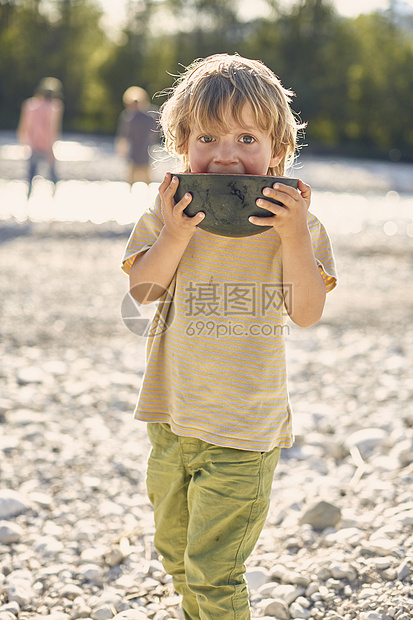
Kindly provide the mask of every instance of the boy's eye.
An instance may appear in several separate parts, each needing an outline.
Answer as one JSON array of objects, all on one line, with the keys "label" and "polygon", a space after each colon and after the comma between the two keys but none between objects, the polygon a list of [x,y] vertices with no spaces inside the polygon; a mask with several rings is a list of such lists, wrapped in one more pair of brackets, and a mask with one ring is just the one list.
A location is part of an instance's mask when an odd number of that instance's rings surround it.
[{"label": "boy's eye", "polygon": [[241,142],[245,144],[251,144],[255,142],[255,138],[253,136],[249,135],[245,135],[240,138]]},{"label": "boy's eye", "polygon": [[200,139],[201,142],[205,143],[209,143],[213,142],[214,139],[210,136],[201,136]]}]

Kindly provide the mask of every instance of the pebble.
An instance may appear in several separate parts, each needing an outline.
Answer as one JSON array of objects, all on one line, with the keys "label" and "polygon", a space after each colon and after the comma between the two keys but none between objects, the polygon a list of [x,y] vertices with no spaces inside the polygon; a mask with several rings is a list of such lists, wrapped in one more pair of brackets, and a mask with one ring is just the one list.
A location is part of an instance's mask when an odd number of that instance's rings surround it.
[{"label": "pebble", "polygon": [[387,436],[385,430],[381,428],[365,428],[351,433],[347,438],[345,443],[350,448],[357,447],[363,458],[367,457],[373,452],[375,448],[383,443]]},{"label": "pebble", "polygon": [[265,584],[266,584],[269,579],[270,575],[268,569],[262,567],[258,567],[253,570],[247,571],[245,575],[250,590],[258,590]]},{"label": "pebble", "polygon": [[294,619],[303,619],[305,620],[311,616],[311,611],[307,608],[305,607],[297,601],[295,601],[290,607],[289,609],[290,613],[290,617]]},{"label": "pebble", "polygon": [[[132,419],[144,365],[145,344],[128,332],[119,319],[119,306],[127,284],[117,267],[131,227],[54,222],[50,225],[34,223],[26,234],[17,226],[6,244],[0,244],[0,295],[5,301],[2,311],[2,377],[7,389],[7,399],[0,400],[0,453],[2,476],[0,495],[0,620],[113,620],[166,620],[183,618],[178,598],[153,546],[153,513],[146,495],[145,474],[149,445],[145,427]],[[410,620],[413,605],[412,558],[413,538],[413,471],[411,453],[413,342],[410,326],[413,297],[408,286],[401,291],[396,282],[411,280],[411,246],[395,238],[385,239],[375,229],[333,239],[343,281],[327,300],[325,319],[309,330],[293,329],[287,339],[291,399],[298,432],[295,448],[283,451],[273,482],[273,496],[266,524],[247,566],[253,618],[335,620]]]},{"label": "pebble", "polygon": [[114,615],[113,611],[113,607],[110,605],[103,605],[101,606],[96,608],[91,612],[91,616],[92,620],[110,620]]},{"label": "pebble", "polygon": [[13,543],[19,542],[22,537],[24,532],[22,528],[17,524],[12,522],[4,521],[0,521],[0,544],[9,545]]},{"label": "pebble", "polygon": [[291,616],[290,617],[290,612],[287,604],[283,600],[279,599],[269,599],[268,601],[264,600],[263,603],[264,613],[268,615],[273,616],[282,620],[289,620]]},{"label": "pebble", "polygon": [[300,524],[309,524],[316,530],[323,530],[327,528],[336,526],[341,517],[341,511],[339,507],[327,501],[322,500],[314,503],[305,510],[299,521]]},{"label": "pebble", "polygon": [[86,564],[78,567],[78,573],[80,577],[88,581],[97,581],[101,579],[102,575],[102,571],[101,567],[94,564]]},{"label": "pebble", "polygon": [[410,568],[408,563],[404,562],[398,567],[397,572],[397,578],[401,581],[407,578],[410,574]]},{"label": "pebble", "polygon": [[17,492],[12,489],[0,489],[0,519],[9,519],[18,515],[26,511],[29,507],[27,499]]},{"label": "pebble", "polygon": [[0,620],[16,620],[16,616],[12,613],[8,611],[1,611],[0,609]]},{"label": "pebble", "polygon": [[0,612],[7,612],[11,613],[16,616],[18,616],[19,615],[21,610],[19,605],[17,601],[9,601],[8,603],[4,603],[4,604],[0,606]]},{"label": "pebble", "polygon": [[306,591],[301,587],[297,587],[293,585],[278,585],[273,588],[272,593],[273,598],[280,598],[286,602],[288,606],[292,603]]},{"label": "pebble", "polygon": [[134,609],[129,609],[131,610],[124,611],[117,614],[113,617],[117,620],[147,620],[147,616],[141,611]]},{"label": "pebble", "polygon": [[394,539],[370,539],[370,540],[362,542],[362,547],[367,551],[379,555],[386,556],[393,553],[397,555],[398,545],[394,543]]}]

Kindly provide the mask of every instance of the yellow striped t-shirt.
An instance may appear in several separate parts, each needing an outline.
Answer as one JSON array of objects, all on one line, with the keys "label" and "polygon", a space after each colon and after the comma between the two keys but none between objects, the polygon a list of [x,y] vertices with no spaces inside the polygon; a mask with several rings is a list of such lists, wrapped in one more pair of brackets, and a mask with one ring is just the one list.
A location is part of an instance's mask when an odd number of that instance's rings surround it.
[{"label": "yellow striped t-shirt", "polygon": [[[293,442],[291,414],[288,396],[284,343],[286,328],[286,314],[282,294],[282,267],[279,235],[273,229],[251,237],[231,238],[214,235],[197,229],[183,255],[175,275],[166,292],[159,300],[152,328],[149,333],[146,348],[146,367],[134,416],[141,421],[168,423],[177,435],[197,438],[216,445],[256,451],[267,451],[275,447],[290,447]],[[161,206],[159,195],[153,208],[144,213],[134,228],[126,248],[122,268],[128,273],[137,255],[149,249],[156,240],[163,226]],[[328,292],[336,285],[336,273],[330,241],[324,228],[314,215],[309,214],[308,221],[315,255]]]}]

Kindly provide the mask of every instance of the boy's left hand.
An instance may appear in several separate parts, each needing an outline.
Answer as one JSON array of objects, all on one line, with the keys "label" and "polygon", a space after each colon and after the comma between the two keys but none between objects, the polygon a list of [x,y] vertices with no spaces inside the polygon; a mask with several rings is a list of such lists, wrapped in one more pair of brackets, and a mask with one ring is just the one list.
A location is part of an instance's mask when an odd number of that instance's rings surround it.
[{"label": "boy's left hand", "polygon": [[[257,199],[257,206],[264,208],[271,212],[274,215],[270,217],[259,217],[253,216],[249,218],[250,223],[260,226],[273,226],[282,239],[295,238],[308,234],[307,215],[311,200],[311,187],[299,179],[297,190],[291,187],[281,183],[277,183],[271,188],[265,188],[263,191],[263,198]],[[265,199],[266,196],[282,203],[282,205],[275,204]]]}]

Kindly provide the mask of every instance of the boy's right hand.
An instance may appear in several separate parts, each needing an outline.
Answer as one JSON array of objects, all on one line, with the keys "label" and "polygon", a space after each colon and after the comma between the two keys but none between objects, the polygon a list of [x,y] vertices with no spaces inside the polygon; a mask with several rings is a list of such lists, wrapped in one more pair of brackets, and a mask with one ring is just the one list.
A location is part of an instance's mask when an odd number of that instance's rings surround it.
[{"label": "boy's right hand", "polygon": [[187,193],[184,196],[177,204],[174,198],[179,182],[178,178],[167,172],[163,181],[159,187],[159,193],[161,198],[162,210],[165,227],[171,235],[182,240],[189,240],[193,235],[198,224],[204,219],[205,215],[202,211],[191,217],[187,216],[183,210],[188,206],[192,199],[191,194]]}]

